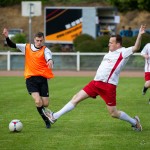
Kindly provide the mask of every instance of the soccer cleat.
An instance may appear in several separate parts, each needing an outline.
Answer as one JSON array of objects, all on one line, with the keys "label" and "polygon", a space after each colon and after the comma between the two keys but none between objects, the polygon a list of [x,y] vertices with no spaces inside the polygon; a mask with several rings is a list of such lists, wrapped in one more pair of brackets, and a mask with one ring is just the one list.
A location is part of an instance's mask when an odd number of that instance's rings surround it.
[{"label": "soccer cleat", "polygon": [[50,111],[49,109],[42,109],[43,115],[46,117],[43,119],[46,125],[46,128],[50,128],[51,126],[51,122],[50,122],[48,117],[47,114],[51,112]]},{"label": "soccer cleat", "polygon": [[51,110],[50,110],[47,108],[45,108],[44,111],[46,113],[52,113]]},{"label": "soccer cleat", "polygon": [[46,117],[50,122],[52,124],[54,124],[57,120],[58,119],[54,119],[53,114],[54,113],[50,110],[46,108],[43,112]]},{"label": "soccer cleat", "polygon": [[53,114],[53,112],[49,112],[51,113],[46,113],[46,116],[49,120],[51,124],[54,124],[57,120],[58,119],[54,119]]},{"label": "soccer cleat", "polygon": [[138,131],[142,131],[142,127],[140,123],[140,120],[138,116],[135,116],[134,118],[136,121],[136,125],[132,125],[133,130]]}]

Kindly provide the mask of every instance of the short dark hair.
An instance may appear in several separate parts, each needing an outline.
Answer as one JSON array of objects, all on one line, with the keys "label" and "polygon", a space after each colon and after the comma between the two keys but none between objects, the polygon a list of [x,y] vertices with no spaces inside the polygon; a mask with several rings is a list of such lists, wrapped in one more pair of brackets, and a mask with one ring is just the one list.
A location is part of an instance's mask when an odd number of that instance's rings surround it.
[{"label": "short dark hair", "polygon": [[44,33],[42,32],[37,32],[34,37],[43,37],[44,39]]},{"label": "short dark hair", "polygon": [[116,35],[111,35],[111,37],[116,37],[116,43],[120,43],[121,46],[122,44],[122,37],[118,34]]}]

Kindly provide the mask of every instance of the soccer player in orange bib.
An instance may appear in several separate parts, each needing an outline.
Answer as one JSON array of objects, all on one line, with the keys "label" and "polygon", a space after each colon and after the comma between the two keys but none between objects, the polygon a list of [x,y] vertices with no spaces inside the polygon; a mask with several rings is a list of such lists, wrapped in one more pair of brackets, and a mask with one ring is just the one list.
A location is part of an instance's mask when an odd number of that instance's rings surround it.
[{"label": "soccer player in orange bib", "polygon": [[48,110],[48,109],[45,108],[48,107],[49,103],[49,96],[48,81],[46,80],[53,78],[54,76],[52,72],[53,64],[52,55],[51,51],[47,47],[43,45],[44,41],[44,35],[42,32],[38,32],[34,37],[34,44],[30,44],[28,43],[24,44],[20,44],[12,42],[8,36],[8,31],[5,27],[3,30],[3,35],[5,36],[7,43],[8,46],[12,48],[16,48],[23,52],[25,55],[25,69],[24,74],[26,81],[26,86],[29,93],[31,95],[35,102],[35,104],[39,113],[43,119],[46,125],[46,128],[50,128],[51,126],[50,122],[46,114]]}]

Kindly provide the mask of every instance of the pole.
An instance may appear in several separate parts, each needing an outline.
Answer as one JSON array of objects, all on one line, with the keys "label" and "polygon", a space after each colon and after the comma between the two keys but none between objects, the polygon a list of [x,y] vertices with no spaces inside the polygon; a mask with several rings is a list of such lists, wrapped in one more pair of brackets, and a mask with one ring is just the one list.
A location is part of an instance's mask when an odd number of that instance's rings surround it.
[{"label": "pole", "polygon": [[33,8],[34,4],[32,3],[28,4],[30,5],[29,8],[29,41],[31,44],[32,40],[31,42],[32,36],[32,14],[34,14]]}]

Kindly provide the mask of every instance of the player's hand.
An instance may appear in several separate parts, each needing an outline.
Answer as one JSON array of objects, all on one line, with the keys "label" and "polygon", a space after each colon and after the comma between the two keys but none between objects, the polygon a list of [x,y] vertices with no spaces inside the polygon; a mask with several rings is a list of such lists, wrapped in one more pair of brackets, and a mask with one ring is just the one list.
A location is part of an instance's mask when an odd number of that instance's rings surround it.
[{"label": "player's hand", "polygon": [[6,37],[8,37],[8,31],[5,27],[3,30],[3,33],[2,34]]},{"label": "player's hand", "polygon": [[53,68],[53,60],[50,59],[47,63],[48,68],[51,69]]},{"label": "player's hand", "polygon": [[139,30],[139,34],[144,34],[146,31],[145,32],[146,28],[146,23],[145,25],[141,25],[140,29]]},{"label": "player's hand", "polygon": [[145,55],[145,58],[148,59],[149,57],[149,55]]}]

